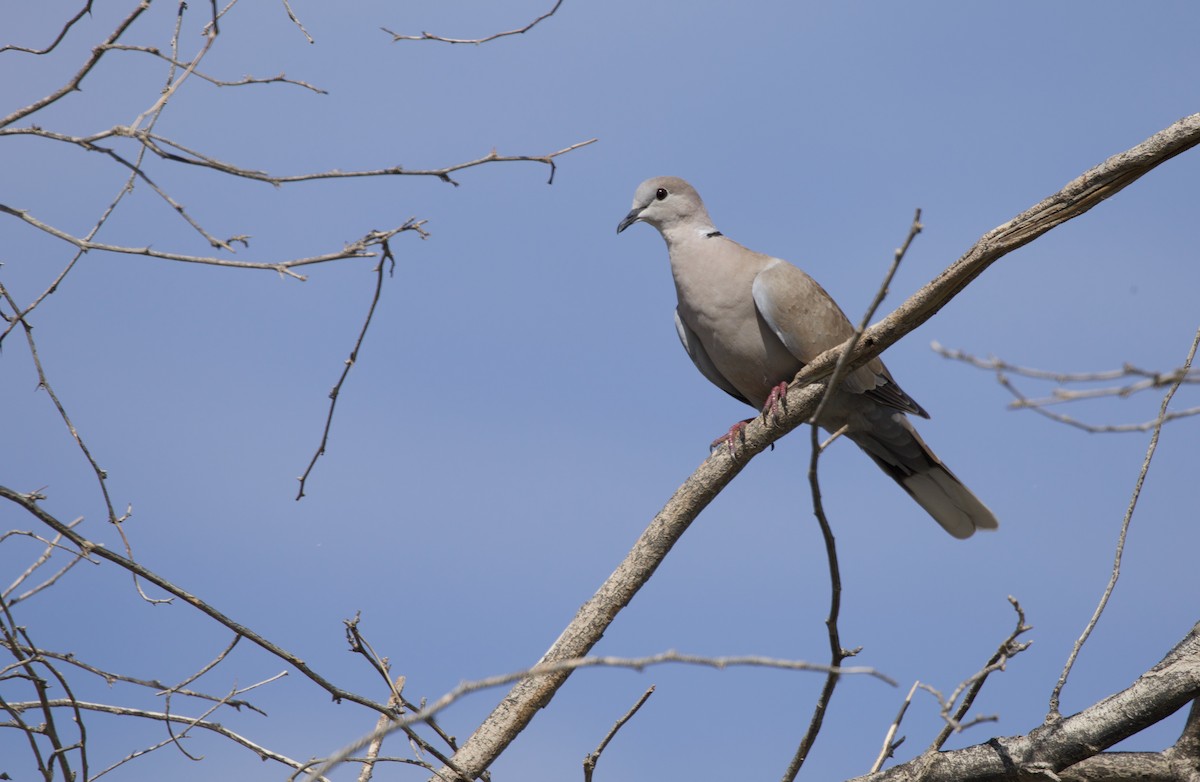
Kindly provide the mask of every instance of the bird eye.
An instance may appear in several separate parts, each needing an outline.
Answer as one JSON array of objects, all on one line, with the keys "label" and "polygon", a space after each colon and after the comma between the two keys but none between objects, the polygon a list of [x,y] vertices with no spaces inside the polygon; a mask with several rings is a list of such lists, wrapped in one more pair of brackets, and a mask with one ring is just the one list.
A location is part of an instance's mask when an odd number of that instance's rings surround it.
[{"label": "bird eye", "polygon": [[655,195],[656,199],[660,201],[665,199],[668,195],[668,191],[664,188],[658,188]]}]

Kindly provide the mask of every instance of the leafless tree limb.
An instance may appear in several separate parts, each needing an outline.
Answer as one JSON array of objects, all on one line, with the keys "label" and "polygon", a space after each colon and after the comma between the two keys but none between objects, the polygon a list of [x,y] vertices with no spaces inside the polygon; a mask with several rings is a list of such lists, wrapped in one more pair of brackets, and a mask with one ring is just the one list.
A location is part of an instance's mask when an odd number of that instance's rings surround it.
[{"label": "leafless tree limb", "polygon": [[655,691],[655,686],[651,685],[643,693],[634,704],[611,728],[594,751],[583,759],[584,782],[591,782],[596,765],[603,752],[619,730],[631,719],[632,719]]},{"label": "leafless tree limb", "polygon": [[[395,261],[387,237],[380,241],[381,253],[380,259],[375,269],[376,281],[374,292],[356,342],[344,364],[342,373],[329,394],[330,403],[320,443],[303,474],[298,479],[299,485],[296,501],[304,498],[306,483],[317,461],[325,452],[339,395],[351,369],[355,363],[373,317],[382,292],[386,264],[390,260],[389,274],[394,273]],[[417,222],[416,227],[423,239],[427,236]]]},{"label": "leafless tree limb", "polygon": [[300,658],[232,619],[204,601],[131,559],[96,544],[75,532],[38,505],[41,495],[18,492],[0,485],[0,497],[20,506],[89,555],[104,559],[126,570],[185,602],[237,634],[245,637],[266,651],[291,665],[331,695],[335,701],[351,701],[381,713],[391,713],[388,707],[363,696],[339,688],[316,672]]},{"label": "leafless tree limb", "polygon": [[881,750],[871,768],[869,773],[874,773],[880,770],[884,762],[889,759],[904,741],[905,736],[896,741],[895,736],[917,690],[923,684],[918,680],[912,686],[905,697],[897,714],[886,733]]},{"label": "leafless tree limb", "polygon": [[[846,362],[858,341],[886,297],[892,281],[909,247],[921,230],[921,210],[917,208],[904,243],[894,253],[892,261],[875,295],[850,339],[844,346],[826,386],[825,392],[809,420],[810,432],[810,463],[808,473],[814,513],[820,527],[826,550],[831,585],[830,608],[826,622],[830,648],[830,665],[835,669],[848,657],[855,655],[860,650],[843,648],[838,627],[842,587],[835,538],[823,507],[818,477],[818,464],[823,448],[819,443],[819,429],[817,422],[834,389],[838,387],[847,369]],[[817,739],[839,678],[835,671],[827,675],[825,683],[816,701],[809,725],[782,777],[783,782],[792,782],[796,777]]]},{"label": "leafless tree limb", "polygon": [[[230,699],[201,692],[179,686],[171,687],[156,679],[146,679],[104,670],[79,659],[74,654],[57,652],[41,648],[36,648],[26,645],[19,645],[15,652],[25,656],[57,660],[102,678],[110,685],[116,682],[122,682],[153,690],[160,695],[170,690],[176,694],[207,701],[220,701],[240,712],[243,707],[265,717],[265,712],[247,700],[241,699]],[[0,648],[9,649],[7,642],[0,642]]]},{"label": "leafless tree limb", "polygon": [[[15,216],[29,224],[84,251],[94,250],[184,262],[243,269],[269,270],[304,281],[305,277],[293,271],[295,268],[345,259],[375,257],[373,247],[381,245],[384,240],[404,231],[414,231],[425,234],[421,227],[426,221],[411,219],[403,224],[387,231],[371,231],[360,239],[347,245],[341,250],[320,255],[275,262],[245,262],[215,257],[195,256],[159,251],[148,247],[125,247],[96,242],[73,236],[36,219],[23,210],[18,210],[0,203],[0,212]],[[10,302],[10,306],[16,306],[15,302]]]},{"label": "leafless tree limb", "polygon": [[45,55],[54,50],[65,38],[73,26],[85,16],[91,13],[92,7],[92,0],[87,0],[82,8],[66,22],[52,42],[42,49],[35,49],[11,44],[0,46],[0,54],[10,51],[20,52],[37,55]]},{"label": "leafless tree limb", "polygon": [[[192,71],[194,76],[219,87],[233,87],[279,83],[288,84],[300,87],[325,96],[329,92],[302,80],[289,79],[284,72],[272,77],[255,77],[247,75],[236,81],[219,79],[199,71]],[[142,53],[147,54],[181,68],[185,68],[189,65],[163,53],[158,47],[122,44],[111,44],[104,47],[110,50],[115,51]]]},{"label": "leafless tree limb", "polygon": [[[103,43],[93,49],[83,65],[69,81],[51,93],[35,102],[19,109],[0,119],[0,130],[54,103],[63,97],[79,89],[81,83],[102,58],[107,50],[103,47],[116,43],[127,30],[149,7],[149,2],[142,1],[125,17]],[[48,51],[54,47],[83,13],[90,11],[90,2],[85,10],[68,22],[59,38],[55,40]]]},{"label": "leafless tree limb", "polygon": [[[18,323],[22,326],[38,378],[38,387],[47,393],[72,437],[91,467],[97,479],[108,513],[109,521],[118,525],[126,517],[117,517],[107,485],[107,472],[99,466],[71,419],[65,407],[52,387],[44,370],[33,335],[33,329],[23,315],[19,314],[13,320],[14,325]],[[21,313],[21,309],[6,288],[0,285],[0,294],[16,313]],[[60,531],[60,536],[70,537],[70,528],[64,525],[63,529],[67,531],[65,535]],[[0,205],[0,212],[5,208]]]},{"label": "leafless tree limb", "polygon": [[[391,691],[389,705],[395,714],[418,711],[422,708],[410,702],[402,695],[406,678],[402,675],[393,680],[390,674],[390,666],[387,659],[378,655],[359,629],[360,616],[356,614],[353,619],[345,620],[347,642],[351,651],[360,654],[383,679]],[[405,733],[411,745],[421,752],[427,753],[445,766],[453,768],[453,761],[418,733],[412,725],[402,725],[397,728]],[[367,747],[367,757],[378,756],[384,736],[388,734],[387,727],[393,719],[390,715],[381,715],[375,729],[376,738]],[[452,751],[458,749],[455,740],[443,731],[435,718],[431,716],[425,722]],[[370,764],[365,764],[364,773],[370,768]]]},{"label": "leafless tree limb", "polygon": [[438,168],[416,169],[397,166],[355,171],[332,170],[289,175],[280,175],[242,167],[217,159],[160,135],[128,126],[118,126],[90,136],[71,136],[35,127],[0,130],[0,136],[13,135],[28,135],[78,145],[87,150],[113,154],[110,149],[98,146],[97,142],[114,137],[130,138],[136,140],[148,150],[163,160],[202,167],[233,176],[262,182],[276,186],[301,182],[325,180],[388,176],[410,176],[433,177],[457,186],[459,182],[450,176],[459,171],[491,163],[508,162],[538,162],[548,166],[552,169],[547,183],[552,184],[556,168],[556,158],[575,150],[597,142],[597,138],[589,139],[543,155],[501,155],[495,149],[478,158]]},{"label": "leafless tree limb", "polygon": [[[186,724],[218,734],[254,752],[263,760],[271,760],[295,769],[301,769],[311,764],[298,761],[262,746],[218,723],[185,716],[115,705],[80,701],[56,700],[47,700],[44,705],[52,709],[68,707],[126,717],[133,717],[171,723]],[[7,705],[19,714],[26,710],[38,707],[39,704],[31,702],[16,702]],[[316,779],[326,780],[325,776]]]},{"label": "leafless tree limb", "polygon": [[[463,683],[417,712],[396,719],[382,729],[382,734],[378,729],[360,738],[329,757],[312,774],[325,775],[336,766],[347,761],[355,753],[368,746],[380,735],[386,735],[413,724],[426,721],[466,695],[518,681],[525,681],[586,668],[602,667],[625,668],[641,671],[650,666],[666,664],[685,664],[722,670],[732,667],[761,667],[780,670],[821,672],[828,673],[831,669],[827,665],[760,656],[707,657],[669,651],[636,659],[611,656],[596,656],[540,662],[532,668]],[[892,679],[872,668],[860,666],[840,668],[840,673],[870,676],[895,686]],[[466,771],[446,768],[437,772],[436,779],[447,780],[472,778],[480,773],[471,771],[472,777],[465,777]]]},{"label": "leafless tree limb", "polygon": [[[0,709],[9,714],[13,724],[25,734],[39,771],[45,780],[52,780],[58,767],[64,782],[73,782],[76,772],[72,770],[71,752],[78,753],[80,772],[86,780],[89,767],[87,737],[87,730],[70,684],[49,660],[23,653],[21,649],[34,647],[27,628],[17,624],[6,601],[0,600],[0,644],[13,655],[15,662],[0,672],[0,679],[22,679],[32,687],[37,699],[29,705],[41,716],[41,722],[35,725],[27,723],[21,716],[22,708],[0,698]],[[59,725],[49,695],[51,688],[60,687],[67,697],[65,703],[71,713],[76,739],[70,742],[65,736],[70,727]],[[44,755],[36,739],[39,735],[45,736],[50,752]],[[41,674],[42,669],[53,682]]]},{"label": "leafless tree limb", "polygon": [[1182,368],[1182,372],[1163,397],[1156,425],[1154,429],[1128,505],[1123,519],[1118,538],[1110,577],[1094,613],[1074,645],[1058,681],[1051,694],[1047,721],[1060,720],[1059,704],[1061,692],[1067,681],[1070,672],[1084,644],[1100,619],[1119,578],[1124,548],[1130,524],[1164,424],[1166,420],[1169,404],[1189,371],[1200,343],[1200,328],[1195,335]]},{"label": "leafless tree limb", "polygon": [[1005,670],[1008,660],[1027,649],[1031,642],[1018,643],[1016,639],[1033,628],[1025,623],[1025,614],[1018,601],[1010,595],[1009,601],[1017,615],[1016,626],[981,670],[959,685],[948,698],[943,698],[941,694],[924,685],[938,700],[941,707],[941,714],[946,724],[926,751],[933,752],[940,750],[951,735],[981,721],[995,719],[988,717],[978,717],[970,722],[963,722],[966,716],[987,679],[993,672]]},{"label": "leafless tree limb", "polygon": [[[1137,424],[1089,424],[1068,415],[1048,410],[1048,406],[1099,398],[1127,398],[1141,391],[1168,387],[1174,384],[1200,384],[1200,373],[1179,368],[1168,372],[1156,372],[1142,369],[1126,364],[1122,369],[1088,373],[1071,373],[1053,372],[1014,365],[996,358],[982,359],[958,350],[951,350],[934,341],[932,349],[944,357],[995,372],[998,383],[1014,396],[1011,409],[1029,409],[1052,420],[1094,433],[1133,432],[1149,431],[1159,425],[1159,418]],[[1029,398],[1008,378],[1011,374],[1038,380],[1050,380],[1060,384],[1105,382],[1132,377],[1141,379],[1123,385],[1084,389],[1054,388],[1048,397]],[[1168,412],[1165,422],[1200,414],[1200,406]]]},{"label": "leafless tree limb", "polygon": [[[542,658],[542,663],[584,656],[658,567],[695,518],[753,457],[810,417],[826,388],[823,379],[833,371],[845,348],[839,345],[818,356],[799,373],[788,392],[785,414],[770,421],[753,422],[745,429],[745,442],[733,459],[720,448],[689,477],[651,522],[628,555],[580,611]],[[1111,158],[1072,181],[1056,193],[983,236],[963,257],[863,334],[846,366],[850,369],[859,367],[929,319],[992,263],[1066,221],[1084,213],[1166,161],[1200,143],[1200,113],[1182,119],[1138,145]],[[571,672],[565,672],[519,681],[454,756],[457,764],[475,776],[484,771],[552,698]]]},{"label": "leafless tree limb", "polygon": [[[850,782],[975,782],[1030,779],[1114,779],[1118,777],[1059,774],[1074,766],[1082,770],[1121,765],[1130,773],[1136,767],[1121,762],[1122,753],[1102,754],[1104,750],[1177,712],[1200,694],[1200,623],[1158,663],[1127,688],[1074,715],[1040,725],[1024,735],[995,738],[978,745],[957,750],[925,754],[912,761]],[[1139,772],[1123,778],[1143,778]],[[1153,775],[1153,765],[1146,769]]]},{"label": "leafless tree limb", "polygon": [[415,41],[435,41],[452,44],[483,44],[504,37],[522,34],[527,32],[544,20],[555,14],[564,0],[556,0],[554,6],[547,12],[538,17],[523,27],[474,39],[456,39],[433,35],[427,32],[423,32],[419,35],[404,35],[395,33],[386,28],[380,28],[386,33],[393,36],[393,43],[404,40]]},{"label": "leafless tree limb", "polygon": [[[62,535],[57,535],[50,541],[31,532],[11,530],[0,535],[0,543],[12,535],[19,535],[31,537],[44,543],[45,547],[41,555],[32,562],[0,595],[0,600],[7,601],[8,606],[13,606],[33,596],[44,589],[50,587],[84,557],[77,552],[72,552],[70,561],[45,580],[15,597],[9,596],[39,569],[49,561],[56,550],[67,550],[60,543]],[[72,528],[84,520],[80,517],[67,524]]]},{"label": "leafless tree limb", "polygon": [[310,44],[315,43],[315,41],[302,24],[292,8],[289,0],[283,0],[284,7],[289,18],[293,23],[301,32]]}]

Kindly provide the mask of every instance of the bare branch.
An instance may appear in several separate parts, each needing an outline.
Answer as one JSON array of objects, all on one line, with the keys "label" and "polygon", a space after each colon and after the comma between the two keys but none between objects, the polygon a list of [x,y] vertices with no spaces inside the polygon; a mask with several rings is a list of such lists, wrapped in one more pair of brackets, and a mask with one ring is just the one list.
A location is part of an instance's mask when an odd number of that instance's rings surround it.
[{"label": "bare branch", "polygon": [[[339,395],[351,369],[356,361],[382,292],[385,264],[391,260],[390,273],[394,273],[395,260],[386,237],[380,241],[381,257],[375,270],[376,282],[373,295],[364,321],[356,342],[344,364],[343,371],[329,394],[330,402],[327,416],[319,445],[303,474],[298,479],[299,485],[296,501],[304,497],[307,480],[317,461],[325,452],[332,424],[333,416]],[[415,223],[417,229],[423,240],[427,235],[420,227],[421,223]]]},{"label": "bare branch", "polygon": [[316,43],[312,37],[307,31],[294,12],[289,1],[290,0],[283,0],[283,3],[289,18],[301,32],[310,44]]},{"label": "bare branch", "polygon": [[655,691],[655,686],[651,685],[639,698],[634,704],[611,728],[594,751],[583,760],[584,782],[591,782],[596,765],[602,753],[617,733],[640,709]]},{"label": "bare branch", "polygon": [[[684,482],[644,531],[628,555],[585,605],[542,658],[543,662],[580,657],[587,653],[658,567],[694,519],[755,455],[810,418],[824,391],[823,378],[831,374],[845,347],[839,345],[818,356],[799,373],[788,392],[785,415],[769,424],[753,422],[745,429],[746,439],[736,459],[724,455],[724,449],[711,456]],[[852,369],[864,364],[929,319],[991,264],[1058,225],[1084,213],[1162,163],[1200,143],[1200,113],[1177,122],[1133,148],[1084,173],[1055,194],[983,236],[964,256],[877,324],[866,330],[847,366]],[[565,672],[519,681],[455,755],[455,762],[473,775],[481,774],[552,698],[570,673]]]},{"label": "bare branch", "polygon": [[[548,184],[552,184],[556,168],[555,158],[596,142],[597,138],[586,140],[544,155],[500,155],[495,149],[480,158],[435,169],[408,169],[402,166],[348,172],[339,170],[282,176],[241,168],[215,159],[170,140],[155,134],[142,134],[137,136],[148,148],[163,159],[205,167],[236,176],[264,182],[277,186],[288,183],[334,179],[386,176],[431,176],[456,186],[460,184],[450,175],[459,171],[490,163],[505,162],[540,162],[551,168]],[[123,130],[114,128],[111,132],[121,130],[124,135],[134,135]],[[177,150],[181,155],[168,151],[164,146]]]},{"label": "bare branch", "polygon": [[[306,82],[287,78],[284,72],[272,77],[254,77],[247,75],[236,81],[224,80],[193,70],[192,75],[219,87],[233,87],[279,83],[288,84],[301,87],[321,95],[325,95],[329,92]],[[158,47],[124,44],[110,44],[104,47],[110,50],[118,51],[144,53],[160,59],[180,68],[185,68],[189,65],[165,54]]]},{"label": "bare branch", "polygon": [[[265,712],[248,701],[239,699],[230,699],[176,686],[171,687],[157,680],[140,678],[104,670],[78,659],[74,654],[54,652],[50,650],[23,645],[19,645],[16,652],[22,655],[58,660],[104,679],[110,685],[118,681],[155,690],[158,695],[170,689],[176,694],[208,701],[220,701],[236,710],[246,708],[265,717]],[[9,648],[7,642],[0,641],[0,647]]]},{"label": "bare branch", "polygon": [[[0,129],[36,112],[57,101],[66,95],[77,90],[84,79],[105,54],[104,46],[115,43],[126,31],[149,7],[149,2],[143,2],[138,4],[125,19],[120,22],[116,28],[101,45],[94,47],[84,64],[68,82],[50,94],[0,119]],[[78,18],[78,16],[67,24],[63,31],[63,35]],[[50,47],[56,46],[61,36]],[[91,10],[89,3],[84,12]]]},{"label": "bare branch", "polygon": [[397,34],[386,28],[380,28],[385,32],[393,36],[393,43],[404,40],[417,41],[435,41],[452,44],[483,44],[503,37],[517,35],[525,33],[541,22],[554,14],[562,4],[563,0],[556,0],[554,6],[548,11],[521,28],[493,34],[481,38],[471,39],[457,39],[442,37],[423,32],[418,36]]},{"label": "bare branch", "polygon": [[[360,239],[345,246],[342,250],[320,255],[275,262],[262,263],[238,261],[223,258],[195,256],[158,251],[148,247],[125,247],[96,242],[73,236],[36,219],[23,210],[18,210],[0,203],[0,211],[17,217],[29,224],[84,251],[94,250],[183,262],[244,269],[269,270],[304,281],[305,277],[293,271],[294,268],[346,259],[377,257],[372,248],[381,244],[384,240],[404,231],[416,231],[424,236],[422,227],[425,221],[412,219],[397,227],[384,231],[371,231]],[[14,301],[9,306],[16,306]]]},{"label": "bare branch", "polygon": [[904,742],[904,737],[895,741],[895,736],[917,689],[922,685],[919,680],[914,682],[907,694],[897,714],[885,735],[882,748],[871,768],[869,773],[874,773],[880,770],[887,759],[893,756],[896,749]]},{"label": "bare branch", "polygon": [[[850,782],[979,782],[1009,779],[1057,778],[1058,773],[1090,758],[1088,765],[1114,759],[1113,755],[1100,755],[1104,750],[1173,714],[1200,695],[1200,624],[1196,624],[1177,646],[1129,687],[1074,715],[1040,725],[1025,735],[993,738],[982,744],[962,749],[925,754],[909,762]],[[1080,779],[1074,774],[1061,779]]]},{"label": "bare branch", "polygon": [[[1089,424],[1064,414],[1046,410],[1047,406],[1098,398],[1127,398],[1141,391],[1171,386],[1176,383],[1185,384],[1200,384],[1200,373],[1179,368],[1166,372],[1155,372],[1138,368],[1128,364],[1120,369],[1089,373],[1069,373],[1053,372],[1014,365],[996,358],[982,359],[958,350],[947,349],[935,341],[930,347],[945,358],[963,362],[979,368],[994,371],[998,383],[1014,396],[1011,409],[1030,409],[1052,420],[1094,433],[1131,432],[1149,431],[1159,424],[1159,418],[1136,424]],[[1037,380],[1052,380],[1060,384],[1106,382],[1123,378],[1136,377],[1143,379],[1123,385],[1079,390],[1060,387],[1054,388],[1048,397],[1029,399],[1010,381],[1009,373]],[[1163,422],[1200,414],[1200,406],[1169,412]]]},{"label": "bare branch", "polygon": [[[49,561],[54,552],[60,549],[67,551],[60,543],[62,536],[57,534],[51,541],[29,532],[11,530],[0,536],[0,542],[12,535],[26,535],[45,543],[45,548],[41,555],[22,572],[0,595],[0,600],[6,600],[9,606],[13,606],[52,585],[76,564],[84,558],[79,552],[70,552],[72,559],[46,580],[10,600],[9,596],[39,568]],[[67,525],[72,528],[82,522],[83,518],[79,517]]]},{"label": "bare branch", "polygon": [[11,44],[0,47],[0,54],[9,51],[15,51],[37,55],[47,54],[55,49],[64,39],[73,26],[86,15],[91,14],[92,0],[87,0],[82,8],[66,22],[53,41],[43,49],[35,49]]},{"label": "bare branch", "polygon": [[[69,432],[91,467],[96,477],[102,493],[110,522],[117,523],[119,519],[115,512],[107,486],[107,473],[99,466],[71,419],[61,401],[50,384],[39,356],[31,325],[24,318],[18,305],[5,288],[0,285],[0,294],[17,314],[12,325],[19,324],[23,327],[26,339],[38,378],[38,387],[46,391]],[[58,534],[69,538],[73,533],[65,524]],[[0,204],[0,211],[6,209]]]},{"label": "bare branch", "polygon": [[[939,751],[951,735],[981,721],[991,721],[995,718],[987,717],[978,718],[968,723],[963,722],[975,699],[992,672],[1005,670],[1008,660],[1027,649],[1031,642],[1017,643],[1017,639],[1033,628],[1025,623],[1025,614],[1019,603],[1014,597],[1010,596],[1008,600],[1017,614],[1016,626],[981,670],[963,682],[954,690],[949,698],[943,699],[940,694],[930,689],[941,704],[941,714],[946,724],[926,752]],[[957,709],[953,707],[965,689],[966,693]],[[949,714],[954,709],[954,715]]]},{"label": "bare branch", "polygon": [[[347,640],[351,651],[362,655],[380,675],[391,691],[388,704],[396,714],[419,711],[419,707],[408,701],[402,693],[406,678],[402,675],[392,681],[388,660],[379,656],[359,630],[360,615],[356,614],[352,620],[344,620]],[[409,724],[397,727],[404,732],[412,745],[418,749],[434,757],[437,761],[450,768],[454,767],[453,761],[422,737]],[[368,757],[372,757],[372,747],[376,756],[380,750],[387,722],[392,720],[391,715],[381,715],[375,730],[379,738],[367,747]],[[430,717],[426,722],[449,747],[452,751],[458,749],[454,739],[442,730],[435,718]],[[370,764],[364,764],[364,771],[370,768]]]},{"label": "bare branch", "polygon": [[[637,658],[606,656],[584,657],[551,661],[544,660],[529,669],[462,683],[421,710],[402,718],[398,718],[383,729],[382,733],[377,729],[330,756],[313,774],[324,775],[381,735],[386,735],[418,722],[423,722],[463,697],[472,693],[514,682],[534,680],[584,668],[603,667],[628,668],[639,672],[650,666],[665,664],[686,664],[723,670],[732,667],[760,667],[783,670],[798,671],[831,672],[830,666],[799,661],[759,656],[708,657],[669,651],[655,655]],[[839,673],[871,676],[894,686],[895,681],[872,668],[860,666],[840,668]],[[460,764],[460,770],[447,769],[437,775],[444,779],[443,773],[454,774],[464,778],[478,777],[478,772],[462,769]]]},{"label": "bare branch", "polygon": [[1163,754],[1166,758],[1174,774],[1173,782],[1200,782],[1200,696],[1192,702],[1184,729],[1173,747],[1166,750]]},{"label": "bare branch", "polygon": [[245,637],[269,653],[287,662],[331,695],[335,701],[349,700],[381,713],[391,713],[387,706],[337,687],[320,675],[299,657],[278,646],[249,628],[236,622],[212,606],[138,563],[89,540],[69,528],[38,505],[41,495],[20,493],[0,485],[0,496],[22,507],[45,524],[68,539],[82,551],[111,562],[182,600],[234,632]]},{"label": "bare branch", "polygon": [[[51,700],[45,704],[50,708],[76,707],[83,710],[171,723],[188,724],[220,735],[252,751],[264,760],[271,760],[295,769],[302,769],[310,765],[310,761],[303,763],[262,746],[218,723],[184,716],[114,705],[79,701]],[[7,704],[18,713],[39,704],[24,702]],[[316,779],[326,780],[325,776]]]},{"label": "bare branch", "polygon": [[1116,547],[1111,575],[1094,613],[1080,636],[1076,641],[1050,698],[1048,721],[1061,719],[1059,708],[1060,694],[1066,683],[1070,672],[1083,646],[1098,622],[1116,585],[1120,572],[1124,548],[1129,527],[1164,424],[1167,419],[1167,412],[1170,402],[1189,371],[1200,343],[1200,329],[1198,329],[1182,367],[1183,371],[1164,396],[1161,405],[1157,423],[1154,429],[1127,508],[1121,526]]},{"label": "bare branch", "polygon": [[[825,545],[831,584],[830,609],[826,622],[830,649],[830,665],[835,669],[846,659],[859,651],[842,648],[838,626],[842,586],[835,539],[823,507],[818,477],[818,461],[824,447],[818,444],[819,428],[817,423],[822,411],[847,370],[847,360],[861,336],[885,298],[899,266],[912,242],[922,229],[921,210],[917,208],[906,238],[901,247],[894,252],[893,259],[875,295],[851,337],[843,347],[820,402],[810,418],[810,462],[808,474],[814,514],[818,522]],[[793,782],[815,743],[838,681],[838,674],[832,671],[827,677],[813,710],[809,725],[782,777],[783,782]]]}]

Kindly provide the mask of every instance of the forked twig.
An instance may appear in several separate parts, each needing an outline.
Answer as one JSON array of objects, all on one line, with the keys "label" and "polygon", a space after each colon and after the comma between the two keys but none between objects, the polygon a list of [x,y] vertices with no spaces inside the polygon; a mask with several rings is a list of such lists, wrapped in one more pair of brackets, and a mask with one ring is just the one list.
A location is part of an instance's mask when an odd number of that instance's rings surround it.
[{"label": "forked twig", "polygon": [[655,685],[651,685],[643,693],[630,709],[615,723],[594,751],[583,759],[584,782],[591,782],[597,762],[605,749],[618,732],[640,709],[655,691]]},{"label": "forked twig", "polygon": [[903,701],[897,714],[885,735],[881,750],[868,773],[872,774],[878,772],[886,760],[894,755],[895,751],[905,740],[905,736],[896,741],[895,736],[917,689],[921,686],[920,680],[914,682]]},{"label": "forked twig", "polygon": [[[1010,595],[1008,599],[1017,615],[1016,626],[981,670],[960,684],[948,698],[943,699],[940,694],[927,685],[921,686],[936,696],[941,706],[941,713],[945,724],[926,752],[939,751],[951,735],[979,722],[992,721],[994,717],[978,717],[969,723],[963,721],[991,673],[1005,670],[1007,661],[1028,648],[1032,642],[1018,643],[1016,639],[1033,628],[1025,623],[1025,614],[1018,601]],[[954,706],[961,695],[962,699],[956,710]]]},{"label": "forked twig", "polygon": [[[1149,431],[1159,425],[1160,421],[1157,417],[1146,422],[1125,424],[1089,424],[1066,414],[1045,409],[1050,406],[1085,400],[1104,398],[1128,398],[1142,391],[1170,386],[1177,382],[1181,384],[1200,384],[1200,373],[1179,368],[1166,372],[1157,372],[1141,369],[1127,364],[1120,369],[1087,373],[1054,372],[1015,365],[996,358],[983,359],[959,350],[948,349],[935,341],[931,346],[933,350],[944,357],[994,372],[998,383],[1014,397],[1014,401],[1008,406],[1012,409],[1027,409],[1055,421],[1092,433],[1120,433]],[[1037,380],[1049,380],[1060,384],[1105,382],[1131,377],[1140,379],[1123,385],[1083,389],[1055,387],[1047,397],[1029,398],[1011,381],[1009,374]],[[1200,406],[1168,412],[1163,423],[1200,414]]]}]

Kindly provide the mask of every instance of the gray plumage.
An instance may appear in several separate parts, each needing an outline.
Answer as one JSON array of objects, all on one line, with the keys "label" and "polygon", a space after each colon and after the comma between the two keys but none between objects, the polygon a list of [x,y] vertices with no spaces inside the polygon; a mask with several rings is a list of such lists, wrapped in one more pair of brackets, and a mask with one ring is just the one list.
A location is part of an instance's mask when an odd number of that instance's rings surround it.
[{"label": "gray plumage", "polygon": [[[701,373],[716,386],[757,409],[763,409],[774,386],[791,380],[804,364],[852,336],[853,326],[829,294],[803,271],[788,262],[749,250],[719,233],[698,194],[684,179],[660,176],[643,182],[636,191],[631,210],[618,226],[618,233],[636,222],[646,222],[658,230],[666,242],[678,298],[675,321],[681,343]],[[881,360],[877,358],[847,375],[836,394],[828,402],[818,425],[831,432],[847,426],[846,436],[858,445],[950,534],[958,538],[970,537],[977,529],[996,529],[997,518],[942,463],[920,437],[905,413],[929,418],[925,410],[900,389]]]}]

